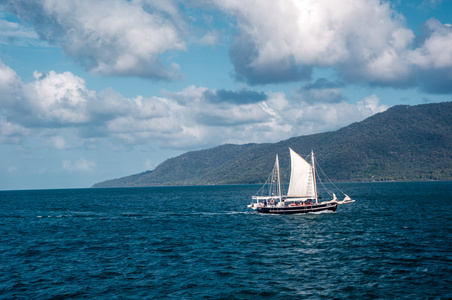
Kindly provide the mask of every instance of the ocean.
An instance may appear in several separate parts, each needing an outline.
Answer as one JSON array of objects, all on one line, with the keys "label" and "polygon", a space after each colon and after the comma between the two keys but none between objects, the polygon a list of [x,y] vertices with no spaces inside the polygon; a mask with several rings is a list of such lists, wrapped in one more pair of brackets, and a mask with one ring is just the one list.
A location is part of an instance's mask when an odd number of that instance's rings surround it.
[{"label": "ocean", "polygon": [[357,201],[351,204],[339,205],[337,212],[299,215],[262,215],[248,209],[251,198],[260,187],[256,185],[222,186],[41,190],[21,191],[0,191],[0,299],[74,299],[85,298],[108,299],[420,299],[452,299],[452,182],[386,182],[382,183],[341,183],[335,184]]}]

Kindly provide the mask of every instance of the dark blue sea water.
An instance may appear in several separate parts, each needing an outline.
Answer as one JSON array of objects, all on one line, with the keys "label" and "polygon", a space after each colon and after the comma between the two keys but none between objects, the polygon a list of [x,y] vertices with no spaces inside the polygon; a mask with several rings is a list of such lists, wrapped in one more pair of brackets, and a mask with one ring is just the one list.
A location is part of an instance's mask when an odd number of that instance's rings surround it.
[{"label": "dark blue sea water", "polygon": [[247,205],[259,186],[227,186],[17,191],[0,191],[0,299],[52,299],[75,298],[118,299],[264,299],[441,299],[452,298],[452,182],[391,183],[344,183],[338,185],[357,201],[352,204],[340,205],[336,213],[297,215],[262,215],[248,210]]}]

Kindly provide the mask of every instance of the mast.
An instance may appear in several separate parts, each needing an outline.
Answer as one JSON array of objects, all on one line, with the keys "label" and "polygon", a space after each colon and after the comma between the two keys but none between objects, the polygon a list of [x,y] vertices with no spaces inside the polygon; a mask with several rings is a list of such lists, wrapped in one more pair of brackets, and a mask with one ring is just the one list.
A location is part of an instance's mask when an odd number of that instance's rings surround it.
[{"label": "mast", "polygon": [[312,149],[311,152],[311,156],[312,166],[313,176],[313,180],[315,195],[315,199],[317,205],[318,203],[318,199],[317,188],[316,181],[315,166],[314,153]]},{"label": "mast", "polygon": [[276,154],[276,158],[277,172],[278,189],[279,202],[280,200],[280,203],[282,198],[281,195],[281,191],[280,178],[280,174],[279,163],[278,154]]}]

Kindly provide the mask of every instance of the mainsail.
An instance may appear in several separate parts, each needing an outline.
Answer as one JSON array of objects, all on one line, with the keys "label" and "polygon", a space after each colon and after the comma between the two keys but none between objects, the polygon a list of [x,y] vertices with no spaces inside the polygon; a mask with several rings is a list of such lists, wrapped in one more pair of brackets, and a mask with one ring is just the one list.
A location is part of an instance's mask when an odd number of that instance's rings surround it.
[{"label": "mainsail", "polygon": [[314,179],[312,166],[305,160],[290,148],[291,164],[291,174],[288,192],[287,196],[292,197],[314,197],[316,196]]}]

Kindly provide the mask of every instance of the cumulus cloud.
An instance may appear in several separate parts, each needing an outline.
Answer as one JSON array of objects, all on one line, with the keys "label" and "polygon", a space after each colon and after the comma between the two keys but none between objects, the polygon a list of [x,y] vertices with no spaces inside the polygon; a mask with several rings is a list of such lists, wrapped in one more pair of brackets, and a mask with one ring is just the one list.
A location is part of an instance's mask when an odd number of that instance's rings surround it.
[{"label": "cumulus cloud", "polygon": [[19,97],[23,88],[23,84],[20,77],[16,73],[14,70],[7,66],[0,60],[0,92],[2,96],[0,99],[0,104],[7,107],[13,105],[15,100]]},{"label": "cumulus cloud", "polygon": [[252,37],[245,33],[236,37],[229,53],[230,59],[234,66],[235,70],[234,76],[236,80],[246,82],[252,85],[274,83],[280,83],[294,81],[306,80],[311,77],[313,70],[311,66],[304,66],[297,64],[291,56],[286,56],[277,54],[273,57],[268,58],[259,58],[260,52],[259,45],[253,44]]},{"label": "cumulus cloud", "polygon": [[[230,50],[230,57],[235,69],[237,79],[253,84],[259,84],[305,80],[310,79],[312,67],[334,68],[347,83],[358,83],[363,82],[373,85],[399,87],[409,87],[418,84],[429,92],[435,92],[452,85],[450,76],[452,59],[450,25],[443,25],[435,20],[429,20],[426,25],[432,33],[419,48],[414,48],[415,34],[406,26],[404,17],[393,10],[388,2],[373,0],[364,0],[342,1],[339,6],[334,0],[304,1],[287,0],[259,1],[215,0],[218,7],[236,18],[239,31]],[[443,83],[438,87],[421,83],[426,77],[438,79]]]},{"label": "cumulus cloud", "polygon": [[90,71],[104,75],[138,76],[159,79],[172,80],[178,76],[179,68],[176,63],[166,63],[161,59],[161,55],[168,51],[175,50],[180,51],[185,49],[185,44],[182,38],[183,27],[174,5],[169,2],[165,5],[152,1],[102,0],[98,1],[82,0],[75,1],[69,0],[50,0],[38,1],[15,0],[4,1],[4,7],[24,20],[30,22],[43,40],[61,45],[65,52]]},{"label": "cumulus cloud", "polygon": [[256,1],[247,2],[230,0],[231,1],[216,1],[219,7],[237,17],[240,33],[237,37],[230,54],[237,73],[251,83],[262,83],[271,78],[262,78],[262,72],[277,67],[277,72],[293,75],[285,80],[298,80],[303,77],[301,70],[315,66],[328,67],[337,66],[348,80],[364,79],[377,82],[391,82],[408,72],[406,65],[400,60],[401,54],[413,40],[414,34],[404,27],[404,18],[392,11],[388,3],[375,0],[342,1],[340,5],[330,0],[308,1],[279,0],[270,2]]},{"label": "cumulus cloud", "polygon": [[452,24],[442,24],[433,17],[426,22],[425,26],[427,31],[425,40],[421,47],[417,48],[409,53],[409,59],[415,70],[415,77],[418,81],[418,85],[424,90],[431,93],[452,93]]},{"label": "cumulus cloud", "polygon": [[[53,148],[61,150],[87,144],[94,145],[106,140],[113,145],[126,143],[130,145],[152,143],[160,146],[176,148],[200,148],[225,143],[243,143],[276,141],[294,136],[333,130],[386,109],[375,95],[351,105],[333,93],[337,90],[339,96],[341,83],[319,80],[303,87],[312,95],[313,91],[327,91],[324,96],[320,92],[316,95],[318,101],[313,102],[305,97],[288,98],[285,93],[259,92],[245,89],[237,91],[223,90],[211,90],[205,87],[190,86],[176,93],[165,92],[163,97],[141,97],[127,98],[110,88],[100,92],[96,92],[88,89],[84,80],[70,72],[57,73],[53,71],[45,74],[34,72],[34,81],[24,84],[13,70],[2,64],[0,70],[0,92],[7,89],[9,83],[17,87],[0,105],[0,133],[2,141],[13,142],[32,136],[37,137],[41,136]],[[91,170],[96,165],[85,160],[64,162],[63,167],[68,170]]]},{"label": "cumulus cloud", "polygon": [[[451,26],[432,19],[426,22],[427,36],[416,37],[413,31],[407,28],[404,16],[394,11],[389,1],[369,0],[343,0],[339,6],[335,0],[285,0],[263,1],[258,0],[240,1],[236,0],[190,1],[185,4],[191,9],[180,8],[178,1],[128,0],[41,0],[7,0],[2,2],[4,8],[33,26],[35,34],[27,27],[8,21],[0,21],[0,42],[15,38],[24,40],[36,38],[36,33],[42,40],[61,46],[65,53],[93,73],[110,76],[130,76],[169,80],[180,79],[180,67],[173,59],[173,54],[187,49],[187,41],[204,46],[216,46],[224,32],[224,24],[233,19],[236,23],[236,34],[228,52],[235,71],[233,75],[236,79],[253,85],[311,80],[314,68],[333,68],[344,82],[403,88],[418,86],[428,93],[450,93],[452,84],[452,41]],[[232,18],[219,25],[201,13],[217,14],[220,10]],[[191,11],[207,4],[210,10]],[[209,30],[199,28],[202,18]],[[442,1],[423,1],[434,6]],[[420,45],[415,42],[420,39],[424,40]]]},{"label": "cumulus cloud", "polygon": [[[360,121],[376,113],[384,111],[388,108],[386,105],[381,104],[379,99],[375,94],[353,104],[344,101],[340,101],[333,103],[311,103],[302,99],[298,101],[289,102],[286,100],[285,105],[274,105],[271,100],[269,106],[274,114],[274,119],[277,120],[281,128],[285,128],[285,132],[279,132],[288,137],[297,136],[328,131],[334,130],[354,122]],[[271,97],[284,97],[284,95],[273,95],[272,93]]]},{"label": "cumulus cloud", "polygon": [[36,81],[30,84],[26,85],[25,92],[25,98],[28,102],[24,108],[30,110],[28,117],[32,116],[35,121],[39,121],[43,126],[45,122],[52,126],[56,125],[76,124],[85,123],[87,120],[86,109],[87,103],[91,97],[94,97],[95,93],[86,89],[86,82],[81,78],[76,76],[70,72],[66,72],[59,74],[51,70],[49,74],[33,73]]}]

